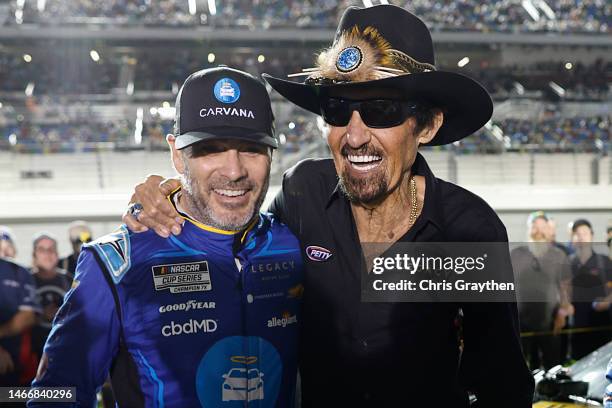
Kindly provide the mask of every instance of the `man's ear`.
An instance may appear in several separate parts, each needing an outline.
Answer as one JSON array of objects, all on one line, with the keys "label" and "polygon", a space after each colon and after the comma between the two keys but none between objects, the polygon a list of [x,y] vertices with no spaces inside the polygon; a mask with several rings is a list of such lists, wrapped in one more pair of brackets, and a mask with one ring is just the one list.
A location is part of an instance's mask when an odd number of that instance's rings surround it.
[{"label": "man's ear", "polygon": [[434,109],[433,117],[430,125],[423,129],[418,137],[417,141],[419,145],[429,143],[435,136],[442,125],[443,124],[444,116],[443,112],[439,109]]},{"label": "man's ear", "polygon": [[180,151],[176,148],[175,141],[176,143],[176,138],[173,134],[169,134],[166,136],[166,140],[170,148],[171,152],[171,158],[173,165],[175,169],[180,175],[184,173],[185,164],[184,166],[183,156]]}]

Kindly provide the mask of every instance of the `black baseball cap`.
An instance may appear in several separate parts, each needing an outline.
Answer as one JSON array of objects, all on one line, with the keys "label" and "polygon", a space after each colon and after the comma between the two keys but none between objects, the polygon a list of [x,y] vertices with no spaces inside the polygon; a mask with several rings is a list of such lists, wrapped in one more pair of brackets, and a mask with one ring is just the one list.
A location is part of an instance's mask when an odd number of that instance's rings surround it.
[{"label": "black baseball cap", "polygon": [[571,228],[572,229],[572,233],[575,233],[578,228],[582,226],[586,226],[587,227],[593,232],[593,228],[591,223],[588,220],[584,219],[578,219],[574,221]]},{"label": "black baseball cap", "polygon": [[276,148],[278,144],[274,130],[274,118],[271,108],[270,99],[264,84],[253,76],[245,72],[224,66],[196,71],[186,79],[178,93],[176,101],[176,148],[181,149],[203,140],[224,139],[228,138],[252,141]]}]

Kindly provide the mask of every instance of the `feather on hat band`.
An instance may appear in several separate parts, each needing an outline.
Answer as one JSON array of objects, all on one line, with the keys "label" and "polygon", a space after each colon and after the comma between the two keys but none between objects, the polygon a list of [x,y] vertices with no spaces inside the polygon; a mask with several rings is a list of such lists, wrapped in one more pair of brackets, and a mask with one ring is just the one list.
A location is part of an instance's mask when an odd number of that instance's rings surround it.
[{"label": "feather on hat band", "polygon": [[306,83],[310,84],[360,82],[388,78],[408,74],[435,71],[435,67],[431,64],[420,62],[401,51],[392,48],[390,44],[379,32],[376,28],[369,26],[362,30],[356,25],[349,30],[344,30],[333,45],[319,54],[314,68],[304,68],[302,72],[288,75],[290,77],[307,76]]}]

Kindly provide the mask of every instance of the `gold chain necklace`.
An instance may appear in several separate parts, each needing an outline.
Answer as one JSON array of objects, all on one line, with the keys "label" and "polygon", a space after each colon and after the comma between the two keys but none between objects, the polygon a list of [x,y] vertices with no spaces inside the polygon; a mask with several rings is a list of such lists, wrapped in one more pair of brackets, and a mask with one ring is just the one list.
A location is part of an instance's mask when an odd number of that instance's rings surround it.
[{"label": "gold chain necklace", "polygon": [[416,221],[417,216],[418,212],[417,195],[417,190],[416,183],[415,179],[413,175],[411,175],[410,180],[411,202],[411,209],[409,217],[409,228],[413,226]]},{"label": "gold chain necklace", "polygon": [[[416,182],[413,176],[411,176],[409,181],[410,187],[410,193],[411,207],[409,217],[409,223],[407,227],[397,226],[404,230],[404,227],[407,231],[415,224],[418,213],[418,208],[417,191]],[[387,233],[387,239],[394,239],[396,235],[395,228]]]}]

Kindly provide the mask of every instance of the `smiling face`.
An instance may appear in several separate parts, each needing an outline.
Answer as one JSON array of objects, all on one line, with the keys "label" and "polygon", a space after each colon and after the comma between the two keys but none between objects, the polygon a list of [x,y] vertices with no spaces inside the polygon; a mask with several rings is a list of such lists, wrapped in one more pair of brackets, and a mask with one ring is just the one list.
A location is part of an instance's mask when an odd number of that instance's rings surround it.
[{"label": "smiling face", "polygon": [[369,128],[362,120],[358,111],[353,111],[348,125],[343,127],[330,126],[328,137],[328,142],[340,181],[340,186],[351,202],[365,204],[375,204],[397,189],[414,163],[419,143],[426,143],[432,139],[442,123],[442,112],[435,113],[432,126],[423,129],[419,134],[415,133],[416,122],[414,117],[409,117],[405,122],[398,126],[379,129]]},{"label": "smiling face", "polygon": [[56,243],[54,240],[47,238],[41,238],[36,244],[34,248],[33,255],[33,265],[37,268],[45,272],[49,272],[54,271],[57,265],[59,259],[58,256]]},{"label": "smiling face", "polygon": [[188,210],[197,220],[207,225],[224,230],[240,230],[247,226],[259,210],[268,188],[271,159],[270,149],[266,146],[252,142],[228,139],[224,140],[202,141],[180,151],[174,147],[174,136],[169,136],[168,141],[172,149],[173,162],[177,171],[181,174]]}]

